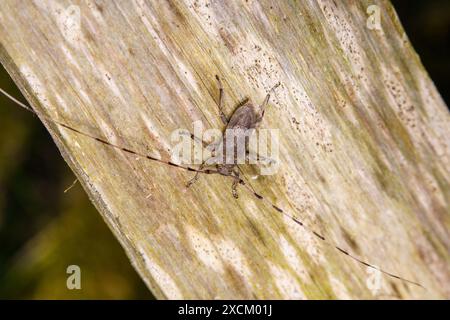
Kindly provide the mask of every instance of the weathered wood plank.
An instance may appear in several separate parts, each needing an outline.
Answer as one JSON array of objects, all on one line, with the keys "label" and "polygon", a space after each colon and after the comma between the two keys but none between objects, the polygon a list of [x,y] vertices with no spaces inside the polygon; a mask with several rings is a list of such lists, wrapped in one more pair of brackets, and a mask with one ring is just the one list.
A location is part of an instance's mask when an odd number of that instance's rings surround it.
[{"label": "weathered wood plank", "polygon": [[[282,81],[264,118],[263,128],[280,128],[280,170],[274,175],[249,179],[258,172],[254,167],[242,166],[247,180],[260,193],[355,255],[394,273],[421,283],[427,290],[382,276],[379,291],[374,286],[376,275],[319,240],[241,188],[238,201],[231,196],[229,178],[206,175],[188,191],[184,186],[193,174],[123,153],[57,126],[41,117],[64,157],[155,296],[163,298],[450,298],[449,175],[449,113],[407,38],[391,5],[385,1],[104,1],[3,0],[0,9],[1,61],[35,109],[50,117],[133,150],[169,159],[173,146],[170,133],[181,128],[192,130],[192,122],[200,119],[206,128],[222,128],[216,105],[218,94],[215,73],[225,78],[226,110],[231,113],[235,104],[246,97],[259,104],[272,84]],[[366,8],[375,3],[380,9],[382,30],[368,29]],[[79,9],[80,25],[76,18]]]}]

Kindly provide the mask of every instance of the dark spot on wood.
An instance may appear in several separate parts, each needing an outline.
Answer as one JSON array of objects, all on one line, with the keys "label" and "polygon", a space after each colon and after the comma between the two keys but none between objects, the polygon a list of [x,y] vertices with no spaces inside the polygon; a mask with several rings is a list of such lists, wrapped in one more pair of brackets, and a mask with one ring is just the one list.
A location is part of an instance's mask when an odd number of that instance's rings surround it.
[{"label": "dark spot on wood", "polygon": [[345,229],[341,227],[340,229],[343,236],[348,245],[352,248],[352,250],[358,253],[360,252],[360,249],[357,243],[354,239]]},{"label": "dark spot on wood", "polygon": [[233,266],[227,263],[226,265],[225,263],[225,270],[226,278],[226,283],[231,285],[238,293],[238,295],[245,296],[249,295],[248,294],[247,287],[241,284],[246,282],[246,281],[243,277],[238,271],[242,271],[243,270],[238,270]]},{"label": "dark spot on wood", "polygon": [[396,284],[392,282],[389,282],[389,283],[391,287],[394,292],[395,296],[396,296],[401,299],[402,297],[401,293],[398,288]]},{"label": "dark spot on wood", "polygon": [[[175,20],[174,22],[177,26],[178,27],[183,26],[187,26],[186,18],[183,14],[178,8],[174,1],[166,1],[166,4],[169,6],[170,12],[174,14],[174,17],[169,17],[172,19],[170,20]],[[195,2],[194,5],[195,7]]]},{"label": "dark spot on wood", "polygon": [[318,176],[319,181],[323,183],[323,184],[327,184],[327,182],[325,178],[318,172],[316,172]]},{"label": "dark spot on wood", "polygon": [[235,55],[237,52],[237,43],[235,39],[233,38],[231,34],[227,32],[224,28],[220,28],[219,30],[219,34],[222,39],[223,40],[225,45],[232,54]]},{"label": "dark spot on wood", "polygon": [[87,41],[95,43],[95,39],[91,32],[88,29],[84,28],[83,27],[83,31],[84,37],[85,37]]},{"label": "dark spot on wood", "polygon": [[264,240],[264,238],[259,229],[254,225],[252,221],[247,218],[248,224],[248,225],[254,234],[257,239],[265,246],[266,244]]},{"label": "dark spot on wood", "polygon": [[103,13],[103,6],[102,5],[95,2],[96,7],[100,13]]}]

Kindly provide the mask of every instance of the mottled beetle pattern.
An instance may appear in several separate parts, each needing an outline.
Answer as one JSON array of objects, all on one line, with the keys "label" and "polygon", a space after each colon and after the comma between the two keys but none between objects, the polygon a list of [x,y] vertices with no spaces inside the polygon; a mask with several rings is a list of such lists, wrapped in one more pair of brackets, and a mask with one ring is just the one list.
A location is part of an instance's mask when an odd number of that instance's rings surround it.
[{"label": "mottled beetle pattern", "polygon": [[[270,95],[280,84],[279,82],[271,89],[260,106],[256,106],[247,99],[243,101],[233,113],[229,121],[223,110],[224,92],[222,82],[217,74],[216,78],[219,85],[219,100],[218,105],[220,118],[225,126],[225,133],[219,142],[209,146],[206,142],[195,136],[190,133],[191,138],[195,141],[200,141],[204,147],[210,148],[212,156],[202,162],[198,170],[202,171],[207,164],[211,164],[207,161],[213,158],[221,160],[215,164],[216,172],[222,175],[235,178],[232,185],[232,193],[235,198],[238,198],[237,187],[241,180],[239,170],[237,167],[238,159],[237,143],[245,142],[245,156],[248,161],[250,154],[248,146],[248,141],[245,134],[247,130],[254,130],[259,128],[264,116],[266,108],[270,99]],[[187,188],[197,181],[200,172],[196,172],[195,176],[187,183]],[[256,158],[260,161],[271,162],[272,160],[256,154]],[[227,144],[227,137],[236,137],[235,141]],[[228,154],[232,154],[233,163],[228,163],[227,158]],[[230,136],[226,134],[232,131]],[[219,156],[217,157],[218,152],[220,152]]]}]

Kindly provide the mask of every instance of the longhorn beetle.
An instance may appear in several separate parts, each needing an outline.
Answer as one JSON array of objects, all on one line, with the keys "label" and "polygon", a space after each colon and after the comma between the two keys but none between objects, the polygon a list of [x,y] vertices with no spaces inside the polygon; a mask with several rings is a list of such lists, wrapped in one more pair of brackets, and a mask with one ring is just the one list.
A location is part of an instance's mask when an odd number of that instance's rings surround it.
[{"label": "longhorn beetle", "polygon": [[[22,103],[0,88],[0,92],[17,104],[23,108],[39,116],[39,117],[75,133],[81,135],[91,138],[105,145],[119,150],[123,152],[131,154],[145,158],[149,160],[184,170],[195,172],[197,177],[198,173],[211,174],[219,174],[233,178],[233,189],[235,190],[237,184],[240,184],[257,198],[265,203],[277,212],[288,218],[301,227],[309,232],[322,242],[332,247],[342,254],[369,268],[377,270],[385,275],[419,287],[424,288],[420,283],[410,280],[387,271],[375,265],[365,261],[332,242],[283,209],[277,206],[264,196],[255,192],[244,180],[237,175],[232,173],[233,170],[229,171],[231,167],[223,166],[218,166],[214,169],[195,168],[187,166],[183,166],[170,161],[165,161],[150,155],[141,153],[113,143],[68,125],[52,118]],[[223,122],[227,124],[227,127],[240,122],[247,123],[253,122],[256,127],[259,124],[264,114],[264,109],[255,111],[254,107],[249,103],[244,105],[236,110],[228,122],[222,111],[223,89],[219,78],[220,93],[219,102],[219,111]],[[250,117],[253,121],[239,119],[240,113],[245,113],[246,117]],[[270,91],[264,101],[262,106],[266,106],[270,96]],[[194,177],[188,185],[191,185],[198,178]],[[236,165],[232,163],[232,170]],[[196,139],[196,137],[191,136],[191,138]],[[235,195],[236,190],[232,193]],[[248,109],[252,109],[251,113]]]},{"label": "longhorn beetle", "polygon": [[[218,75],[215,75],[219,85],[219,100],[218,105],[220,117],[225,127],[225,133],[220,141],[206,147],[211,150],[212,156],[203,161],[195,175],[188,183],[186,187],[190,187],[198,179],[199,174],[211,159],[216,160],[216,169],[219,174],[233,177],[232,193],[235,198],[238,198],[237,187],[241,180],[239,170],[237,166],[239,160],[238,147],[238,143],[245,143],[245,157],[248,161],[251,156],[248,146],[247,134],[249,130],[254,130],[260,126],[267,106],[269,101],[271,92],[281,84],[278,83],[270,89],[261,106],[257,107],[247,99],[236,109],[229,120],[227,118],[223,111],[224,89],[221,81]],[[205,148],[208,143],[190,133],[190,137],[195,141],[201,141]],[[272,160],[256,154],[257,159],[268,162]],[[231,142],[227,139],[233,138]],[[229,160],[231,157],[231,164]]]}]

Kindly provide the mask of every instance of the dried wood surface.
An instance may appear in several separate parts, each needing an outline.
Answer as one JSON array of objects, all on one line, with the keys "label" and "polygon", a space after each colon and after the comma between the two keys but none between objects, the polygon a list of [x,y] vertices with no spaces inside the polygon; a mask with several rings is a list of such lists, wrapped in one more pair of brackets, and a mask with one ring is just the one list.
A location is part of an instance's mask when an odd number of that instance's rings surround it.
[{"label": "dried wood surface", "polygon": [[[246,97],[259,104],[271,86],[281,81],[261,126],[280,129],[280,169],[276,174],[252,179],[259,171],[255,166],[242,166],[245,176],[254,189],[337,244],[365,260],[391,272],[421,283],[426,290],[383,275],[376,290],[377,275],[316,238],[241,187],[239,200],[232,198],[229,179],[219,176],[204,176],[189,190],[184,186],[193,174],[116,150],[56,125],[42,118],[63,156],[126,251],[132,263],[157,298],[259,298],[292,299],[349,298],[450,298],[449,175],[449,112],[412,47],[389,1],[187,1],[101,1],[3,0],[0,9],[0,59],[31,104],[39,112],[119,145],[169,160],[172,148],[171,133],[178,128],[192,129],[192,122],[201,120],[206,128],[223,128],[217,111],[218,90],[215,73],[224,79],[226,111],[230,114],[237,103]],[[374,4],[380,8],[382,30],[367,29],[367,7]]]}]

